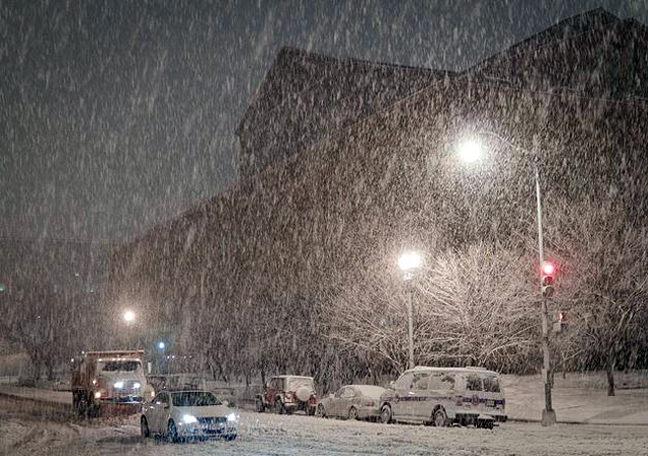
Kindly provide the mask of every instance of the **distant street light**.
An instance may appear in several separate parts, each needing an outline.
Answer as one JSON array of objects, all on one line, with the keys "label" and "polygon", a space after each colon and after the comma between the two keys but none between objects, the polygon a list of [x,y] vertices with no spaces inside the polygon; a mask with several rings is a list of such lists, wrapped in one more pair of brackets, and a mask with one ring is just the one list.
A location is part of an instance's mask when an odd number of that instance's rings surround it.
[{"label": "distant street light", "polygon": [[[556,414],[552,407],[549,340],[547,296],[544,275],[552,275],[555,267],[550,263],[545,263],[544,254],[542,219],[542,199],[538,164],[539,158],[535,150],[532,152],[517,145],[496,133],[488,131],[478,131],[476,136],[486,136],[493,137],[532,159],[535,184],[536,214],[538,239],[539,264],[543,271],[540,278],[542,299],[543,363],[543,379],[545,388],[545,408],[542,414],[542,426],[548,426],[556,423]],[[481,142],[476,139],[471,139],[459,145],[459,154],[464,161],[473,162],[481,157],[482,153]]]},{"label": "distant street light", "polygon": [[123,317],[127,324],[129,324],[133,322],[135,318],[135,314],[131,311],[126,311],[125,313],[124,311]]},{"label": "distant street light", "polygon": [[409,369],[414,368],[413,327],[413,291],[412,280],[420,268],[422,261],[420,255],[413,251],[402,253],[398,261],[398,264],[403,273],[403,277],[406,282],[406,285],[408,293],[408,338],[409,352],[408,361]]},{"label": "distant street light", "polygon": [[158,347],[160,350],[164,350],[165,348],[165,343],[163,342],[159,342]]}]

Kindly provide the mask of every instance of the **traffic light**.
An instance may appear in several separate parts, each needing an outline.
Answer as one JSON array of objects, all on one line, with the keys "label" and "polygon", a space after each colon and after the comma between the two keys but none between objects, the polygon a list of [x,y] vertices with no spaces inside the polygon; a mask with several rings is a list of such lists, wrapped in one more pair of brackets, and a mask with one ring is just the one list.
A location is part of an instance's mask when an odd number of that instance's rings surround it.
[{"label": "traffic light", "polygon": [[556,314],[556,318],[554,322],[553,329],[555,333],[560,333],[567,329],[569,321],[568,314],[569,313],[562,311],[564,312],[559,312]]},{"label": "traffic light", "polygon": [[554,264],[549,262],[545,262],[542,267],[542,294],[544,298],[549,298],[553,295],[555,290],[553,285],[556,268]]}]

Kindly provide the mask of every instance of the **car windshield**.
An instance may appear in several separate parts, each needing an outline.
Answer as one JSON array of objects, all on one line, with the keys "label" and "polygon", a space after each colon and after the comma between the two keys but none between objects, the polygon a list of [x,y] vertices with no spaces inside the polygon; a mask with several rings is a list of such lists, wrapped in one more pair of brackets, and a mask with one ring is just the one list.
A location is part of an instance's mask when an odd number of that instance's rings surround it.
[{"label": "car windshield", "polygon": [[221,401],[211,393],[207,392],[181,392],[172,394],[172,401],[174,406],[184,407],[205,406],[210,406],[221,405]]},{"label": "car windshield", "polygon": [[137,370],[140,365],[140,361],[128,360],[120,360],[116,361],[110,361],[99,363],[100,370],[103,372],[133,372]]}]

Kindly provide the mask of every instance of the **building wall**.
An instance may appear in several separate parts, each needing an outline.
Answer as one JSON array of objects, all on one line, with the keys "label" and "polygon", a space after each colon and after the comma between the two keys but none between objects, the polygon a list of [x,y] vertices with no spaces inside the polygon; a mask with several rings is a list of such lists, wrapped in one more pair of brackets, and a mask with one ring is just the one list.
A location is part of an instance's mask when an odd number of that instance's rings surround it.
[{"label": "building wall", "polygon": [[481,129],[496,132],[519,146],[541,151],[547,213],[556,198],[584,199],[608,196],[612,190],[641,219],[647,201],[646,132],[641,126],[648,120],[645,105],[577,97],[570,94],[550,95],[461,82],[439,84],[333,136],[242,183],[238,188],[211,200],[121,250],[114,263],[122,278],[116,277],[117,289],[146,290],[163,315],[181,322],[182,313],[201,311],[204,315],[236,312],[258,299],[301,298],[320,303],[335,298],[339,291],[373,268],[382,269],[386,282],[397,286],[395,263],[400,250],[413,245],[433,255],[434,249],[458,247],[479,239],[520,243],[523,250],[535,237],[535,202],[528,158],[496,141],[491,141],[492,156],[482,168],[470,170],[457,161],[457,146],[462,138]]}]

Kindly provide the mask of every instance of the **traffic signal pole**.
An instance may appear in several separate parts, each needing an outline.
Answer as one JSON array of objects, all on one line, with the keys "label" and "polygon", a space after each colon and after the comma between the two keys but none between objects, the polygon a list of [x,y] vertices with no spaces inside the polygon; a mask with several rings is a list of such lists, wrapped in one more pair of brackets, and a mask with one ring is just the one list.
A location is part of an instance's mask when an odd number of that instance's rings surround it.
[{"label": "traffic signal pole", "polygon": [[[545,408],[542,413],[542,426],[549,426],[556,423],[556,414],[552,407],[551,384],[551,362],[549,346],[549,339],[548,306],[547,299],[544,292],[544,282],[542,274],[540,274],[540,287],[542,298],[542,325],[543,365],[543,377],[545,397]],[[543,241],[542,210],[541,193],[537,155],[534,159],[534,168],[537,216],[538,244],[538,248],[540,264],[541,269],[544,265],[544,246]]]}]

